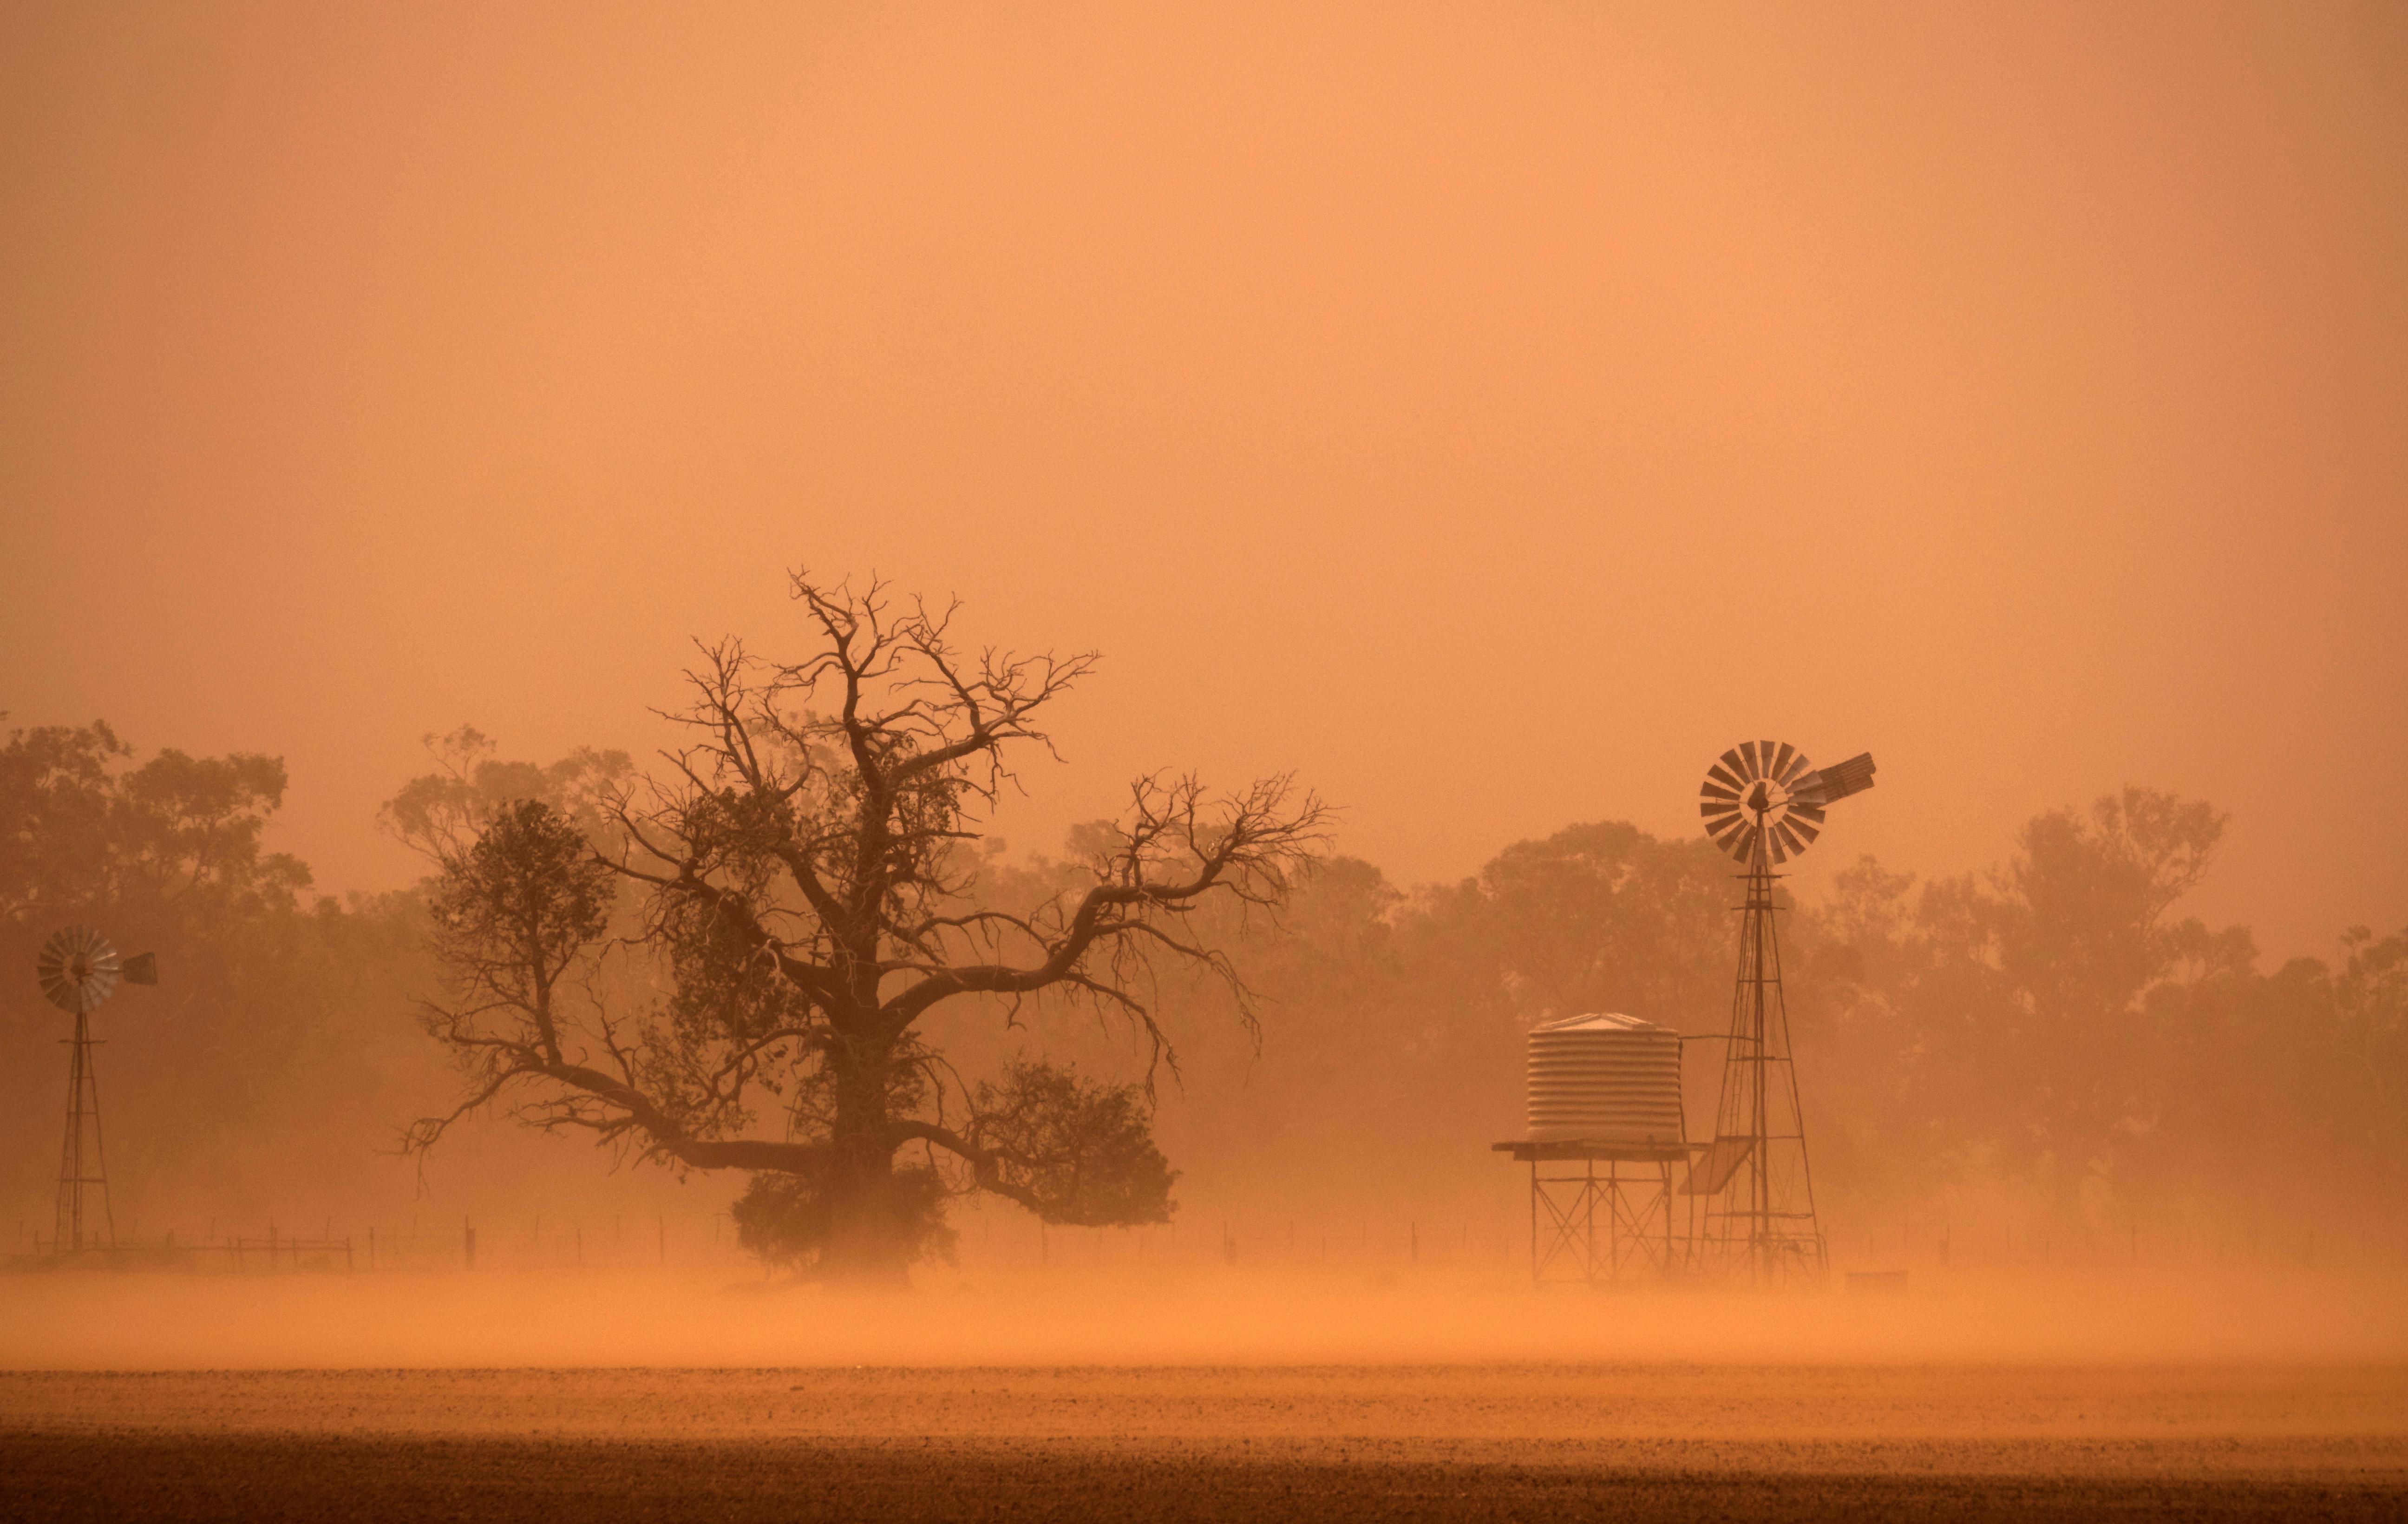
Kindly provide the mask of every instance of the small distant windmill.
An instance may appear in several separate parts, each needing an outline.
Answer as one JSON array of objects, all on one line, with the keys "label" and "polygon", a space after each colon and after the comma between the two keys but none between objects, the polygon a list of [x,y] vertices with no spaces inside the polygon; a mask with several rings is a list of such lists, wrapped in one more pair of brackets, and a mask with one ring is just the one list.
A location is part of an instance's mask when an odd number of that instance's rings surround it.
[{"label": "small distant windmill", "polygon": [[1700,791],[1700,812],[1711,840],[1746,869],[1739,963],[1714,1141],[1693,1164],[1684,1192],[1707,1199],[1700,1247],[1726,1270],[1744,1269],[1758,1282],[1825,1274],[1828,1258],[1816,1216],[1783,991],[1773,900],[1774,869],[1800,854],[1819,836],[1829,804],[1872,786],[1875,767],[1869,753],[1818,770],[1790,744],[1744,741],[1712,764]]},{"label": "small distant windmill", "polygon": [[[54,1252],[66,1253],[104,1244],[114,1245],[113,1214],[108,1201],[89,1018],[121,983],[156,985],[156,957],[150,953],[123,959],[101,933],[88,927],[69,927],[51,935],[36,958],[36,975],[46,998],[75,1015],[69,1091],[58,1190]],[[93,1231],[86,1235],[86,1194],[97,1193],[101,1212]]]}]

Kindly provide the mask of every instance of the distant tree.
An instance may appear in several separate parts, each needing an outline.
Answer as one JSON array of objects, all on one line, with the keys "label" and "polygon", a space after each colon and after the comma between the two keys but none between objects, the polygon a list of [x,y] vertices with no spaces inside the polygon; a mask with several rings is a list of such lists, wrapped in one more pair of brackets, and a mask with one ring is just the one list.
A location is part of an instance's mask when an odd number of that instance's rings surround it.
[{"label": "distant tree", "polygon": [[2151,1114],[2148,1022],[2142,1019],[2143,996],[2165,983],[2250,962],[2246,932],[2218,940],[2195,917],[2173,921],[2168,913],[2205,877],[2228,818],[2211,806],[2159,791],[2131,787],[2098,799],[2086,813],[2057,810],[2033,819],[2020,834],[2018,853],[1995,878],[1990,915],[2005,1017],[1989,1033],[1983,1081],[1996,1092],[2004,1081],[2016,1130],[2008,1136],[2047,1170],[2061,1213],[2079,1216],[2085,1186],[2109,1168],[2119,1138],[2146,1124]]},{"label": "distant tree", "polygon": [[[1220,978],[1251,1028],[1252,999],[1225,952],[1197,935],[1197,911],[1216,899],[1275,908],[1323,834],[1323,806],[1280,776],[1220,796],[1187,775],[1138,778],[1119,821],[1088,836],[1080,886],[1026,908],[982,905],[976,891],[985,813],[1022,749],[1049,749],[1042,712],[1093,669],[1096,657],[964,651],[950,633],[953,611],[795,574],[791,582],[817,647],[796,663],[762,660],[733,640],[705,648],[689,707],[669,716],[692,736],[658,779],[602,790],[599,826],[581,832],[552,804],[518,805],[486,818],[472,841],[421,837],[438,860],[439,949],[454,980],[429,1026],[463,1060],[470,1082],[452,1112],[417,1124],[408,1145],[430,1148],[460,1116],[500,1100],[540,1128],[580,1130],[679,1167],[756,1171],[738,1220],[763,1251],[839,1279],[894,1283],[914,1258],[944,1249],[938,1190],[990,1191],[1058,1223],[1164,1221],[1173,1174],[1151,1141],[1142,1089],[1096,1084],[1037,1060],[972,1085],[955,1073],[923,1028],[940,1007],[987,1001],[1008,1022],[1026,999],[1079,1001],[1129,1025],[1156,1064],[1178,1064],[1159,1014],[1157,973],[1177,966]],[[661,992],[615,1006],[602,969],[613,947],[640,961]],[[624,936],[606,932],[605,871],[633,897]],[[773,1109],[780,1136],[756,1129]]]},{"label": "distant tree", "polygon": [[[101,1086],[115,1205],[137,1216],[146,1199],[202,1215],[274,1208],[277,1193],[371,1162],[377,1138],[357,1123],[408,1068],[390,1062],[402,986],[420,979],[416,907],[405,899],[364,900],[348,907],[311,893],[310,870],[293,855],[270,850],[267,836],[287,787],[282,761],[253,753],[201,757],[170,748],[141,758],[108,724],[17,729],[0,746],[0,966],[29,971],[41,940],[66,924],[93,924],[124,952],[155,952],[162,970],[158,989],[122,991],[102,1013]],[[0,1174],[30,1195],[54,1175],[64,1073],[53,1013],[23,976],[0,1028]]]},{"label": "distant tree", "polygon": [[1463,1116],[1452,1147],[1469,1158],[1477,1145],[1513,1134],[1522,1116],[1523,1033],[1538,1022],[1592,1012],[1620,1012],[1694,1034],[1719,1031],[1727,1024],[1736,932],[1728,859],[1704,840],[1664,841],[1622,821],[1581,823],[1504,847],[1471,878],[1415,894],[1396,914],[1395,957],[1403,970],[1412,1025],[1397,1034],[1430,1057],[1415,1091],[1419,1113]]},{"label": "distant tree", "polygon": [[494,741],[474,727],[464,726],[447,734],[423,738],[437,770],[411,780],[378,811],[380,827],[439,867],[460,859],[501,812],[523,800],[540,801],[597,841],[609,837],[609,805],[633,778],[634,767],[627,753],[581,747],[549,766],[500,760]]},{"label": "distant tree", "polygon": [[1425,901],[1428,917],[1456,919],[1484,945],[1494,965],[1486,972],[1521,1024],[1597,1011],[1618,1011],[1695,1032],[1717,1030],[1727,1021],[1731,969],[1736,956],[1736,918],[1730,912],[1732,864],[1703,839],[1665,841],[1621,821],[1570,826],[1546,838],[1512,843],[1483,868],[1477,879]]},{"label": "distant tree", "polygon": [[1837,1039],[1820,1071],[1839,1077],[1835,1121],[1853,1131],[1856,1156],[1883,1160],[1893,1184],[1931,1187],[1981,1165],[2028,1176],[2066,1219],[2080,1219],[2098,1191],[2130,1182],[2135,1143],[2162,1112],[2167,993],[2248,968],[2255,952],[2240,927],[2214,933],[2172,911],[2210,868],[2227,818],[2208,804],[2145,788],[2126,788],[2082,810],[2059,809],[2033,817],[2017,835],[2015,854],[1993,872],[1914,884],[1867,858],[1840,876],[1833,895],[1808,915],[1799,944],[1816,977],[1800,985]]},{"label": "distant tree", "polygon": [[2399,1156],[2408,1158],[2408,928],[2378,940],[2366,927],[2354,927],[2343,938],[2345,961],[2337,983],[2337,1003],[2350,1087],[2361,1097],[2364,1112]]},{"label": "distant tree", "polygon": [[2038,816],[2023,827],[2016,855],[1996,878],[1999,968],[2052,1039],[2075,1042],[2112,1029],[2110,1017],[2129,1011],[2143,991],[2173,974],[2186,959],[2214,959],[2219,950],[2198,920],[2170,921],[2167,913],[2204,879],[2229,818],[2209,805],[2156,790],[2130,787],[2097,799],[2086,814],[2062,809]]},{"label": "distant tree", "polygon": [[19,729],[0,753],[0,919],[10,923],[58,920],[101,906],[183,919],[294,908],[311,881],[308,871],[294,856],[264,851],[265,827],[281,802],[287,781],[281,759],[251,754],[198,758],[170,748],[133,766],[132,750],[103,722],[87,726]]}]

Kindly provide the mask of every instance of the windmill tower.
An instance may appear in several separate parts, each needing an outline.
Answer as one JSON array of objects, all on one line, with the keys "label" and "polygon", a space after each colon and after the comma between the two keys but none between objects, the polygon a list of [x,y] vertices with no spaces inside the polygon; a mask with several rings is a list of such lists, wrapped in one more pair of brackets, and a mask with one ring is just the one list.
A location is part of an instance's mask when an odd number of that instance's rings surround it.
[{"label": "windmill tower", "polygon": [[[156,985],[156,958],[149,953],[124,960],[97,930],[73,926],[50,936],[36,958],[36,975],[46,998],[75,1016],[68,1098],[58,1188],[53,1252],[63,1254],[114,1244],[113,1213],[108,1201],[89,1016],[113,993],[120,982]],[[97,1196],[98,1214],[89,1212],[88,1199]]]},{"label": "windmill tower", "polygon": [[1713,1141],[1693,1163],[1684,1189],[1703,1203],[1697,1245],[1708,1266],[1763,1284],[1823,1277],[1828,1258],[1817,1218],[1784,994],[1773,892],[1779,867],[1804,851],[1819,834],[1828,804],[1872,786],[1874,765],[1869,753],[1817,771],[1792,745],[1766,740],[1742,742],[1711,766],[1700,791],[1700,812],[1712,841],[1742,865],[1744,893],[1734,997]]}]

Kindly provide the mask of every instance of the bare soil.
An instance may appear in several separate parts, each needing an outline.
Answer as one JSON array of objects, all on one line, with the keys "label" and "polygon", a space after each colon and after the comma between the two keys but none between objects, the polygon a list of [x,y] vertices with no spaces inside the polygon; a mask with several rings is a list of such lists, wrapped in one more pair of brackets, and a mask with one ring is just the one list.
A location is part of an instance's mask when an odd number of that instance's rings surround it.
[{"label": "bare soil", "polygon": [[1146,1456],[1026,1446],[854,1446],[803,1442],[722,1444],[375,1437],[71,1435],[0,1433],[5,1517],[67,1520],[603,1519],[621,1520],[1506,1520],[2301,1518],[2398,1520],[2408,1503],[2400,1481],[2112,1475],[1664,1470],[1614,1466],[1246,1459],[1222,1452]]},{"label": "bare soil", "polygon": [[13,1518],[1212,1519],[2408,1517],[2408,1372],[2398,1368],[1513,1367],[589,1370],[0,1373],[0,1516]]}]

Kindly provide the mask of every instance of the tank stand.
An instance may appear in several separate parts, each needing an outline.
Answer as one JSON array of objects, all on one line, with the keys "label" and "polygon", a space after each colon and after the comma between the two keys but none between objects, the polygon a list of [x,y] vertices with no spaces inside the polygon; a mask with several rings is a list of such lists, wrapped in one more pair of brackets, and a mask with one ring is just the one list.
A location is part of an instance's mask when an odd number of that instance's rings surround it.
[{"label": "tank stand", "polygon": [[1668,1277],[1684,1265],[1690,1244],[1674,1208],[1678,1166],[1685,1168],[1687,1150],[1677,1147],[1628,1148],[1570,1143],[1525,1141],[1494,1144],[1495,1152],[1508,1152],[1530,1167],[1530,1262],[1533,1284],[1570,1283],[1589,1284],[1644,1276]]}]

